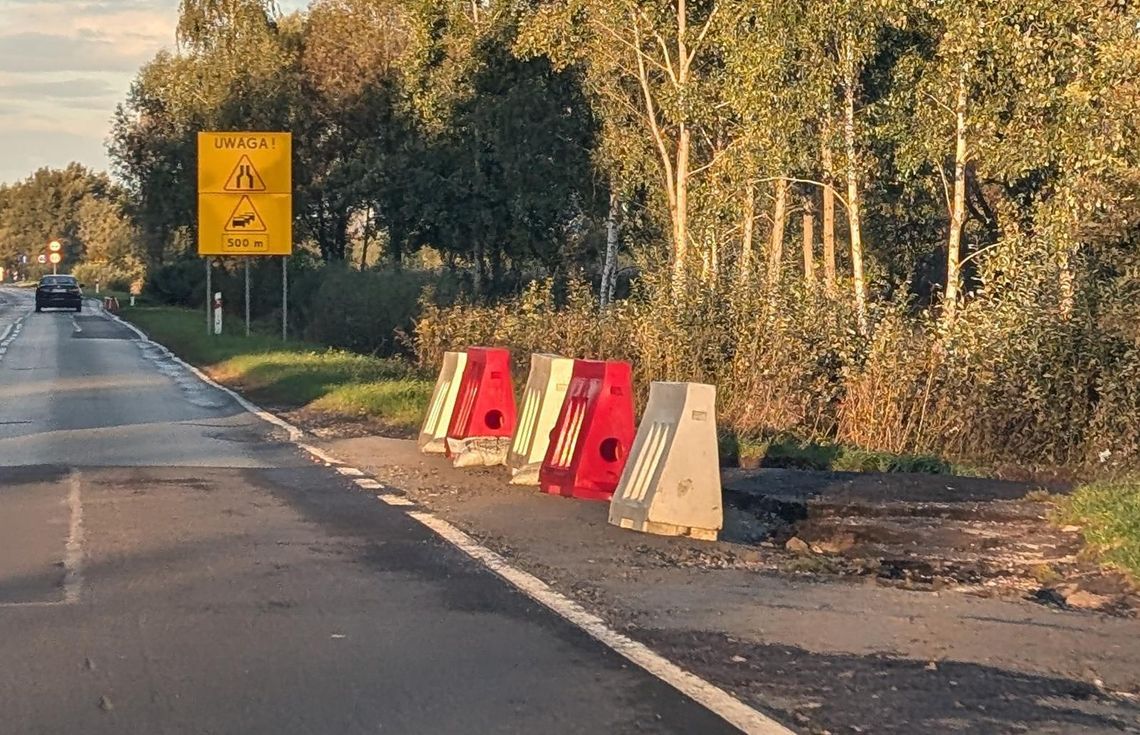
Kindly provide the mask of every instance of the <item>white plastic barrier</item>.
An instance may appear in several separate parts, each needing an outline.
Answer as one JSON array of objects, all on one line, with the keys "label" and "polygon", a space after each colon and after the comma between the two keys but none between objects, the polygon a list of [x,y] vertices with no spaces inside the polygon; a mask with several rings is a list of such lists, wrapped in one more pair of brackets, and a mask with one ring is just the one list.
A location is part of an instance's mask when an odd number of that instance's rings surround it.
[{"label": "white plastic barrier", "polygon": [[422,452],[443,454],[446,450],[446,436],[456,402],[461,380],[466,364],[467,356],[465,352],[455,352],[449,351],[444,354],[443,363],[430,401],[428,411],[418,438],[418,444]]},{"label": "white plastic barrier", "polygon": [[573,370],[574,360],[550,354],[533,354],[521,411],[516,429],[507,457],[507,465],[512,475],[511,483],[521,485],[537,485],[539,481],[538,475],[550,441],[550,434],[554,427],[567,392]]},{"label": "white plastic barrier", "polygon": [[685,536],[714,541],[723,525],[722,495],[715,418],[715,387],[706,384],[654,382],[651,386],[649,400],[618,488],[611,501],[608,522],[622,528],[669,536]]}]

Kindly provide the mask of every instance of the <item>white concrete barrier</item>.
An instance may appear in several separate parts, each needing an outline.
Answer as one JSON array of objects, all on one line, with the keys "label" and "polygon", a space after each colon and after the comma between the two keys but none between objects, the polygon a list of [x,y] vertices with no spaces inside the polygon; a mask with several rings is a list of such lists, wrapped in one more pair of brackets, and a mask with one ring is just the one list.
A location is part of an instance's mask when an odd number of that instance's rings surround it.
[{"label": "white concrete barrier", "polygon": [[428,411],[418,438],[418,444],[422,452],[443,454],[446,450],[446,436],[457,398],[460,384],[467,359],[466,353],[449,351],[444,354],[443,363],[430,401]]},{"label": "white concrete barrier", "polygon": [[533,354],[521,411],[516,429],[507,457],[506,463],[512,475],[511,483],[519,485],[538,485],[540,469],[550,441],[550,434],[554,427],[567,392],[573,371],[574,360],[550,354]]},{"label": "white concrete barrier", "polygon": [[685,536],[714,541],[723,525],[722,495],[715,418],[715,387],[706,384],[654,382],[651,386],[649,400],[621,479],[610,505],[609,522],[622,528],[669,536]]}]

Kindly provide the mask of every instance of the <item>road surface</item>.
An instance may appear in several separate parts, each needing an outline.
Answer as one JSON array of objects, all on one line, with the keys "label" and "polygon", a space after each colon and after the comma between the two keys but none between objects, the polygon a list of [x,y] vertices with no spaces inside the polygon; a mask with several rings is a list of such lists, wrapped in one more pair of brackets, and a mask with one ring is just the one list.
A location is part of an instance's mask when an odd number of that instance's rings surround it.
[{"label": "road surface", "polygon": [[95,313],[32,313],[30,292],[0,288],[0,367],[0,731],[6,735],[74,733],[238,733],[716,733],[730,730],[724,721],[537,606],[408,519],[286,443],[283,437],[122,326]]}]

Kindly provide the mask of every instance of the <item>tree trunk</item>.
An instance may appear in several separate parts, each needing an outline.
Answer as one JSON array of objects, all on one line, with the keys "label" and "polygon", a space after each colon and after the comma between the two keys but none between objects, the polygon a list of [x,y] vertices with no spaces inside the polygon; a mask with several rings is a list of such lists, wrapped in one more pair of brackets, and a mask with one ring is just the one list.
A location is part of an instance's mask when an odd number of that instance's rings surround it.
[{"label": "tree trunk", "polygon": [[814,208],[810,199],[805,199],[805,207],[803,215],[802,245],[804,276],[805,285],[810,288],[814,286],[815,278],[814,249]]},{"label": "tree trunk", "polygon": [[474,268],[473,273],[473,286],[474,294],[478,297],[483,297],[485,290],[485,264],[483,254],[483,247],[481,242],[476,241],[473,247],[472,255]]},{"label": "tree trunk", "polygon": [[688,227],[687,216],[690,131],[682,122],[680,129],[676,159],[676,171],[674,219],[674,231],[673,235],[674,245],[673,281],[675,292],[679,292],[684,283],[688,253]]},{"label": "tree trunk", "polygon": [[828,294],[834,294],[836,281],[835,220],[835,204],[834,171],[830,138],[831,122],[829,109],[822,144],[823,188],[822,192],[823,262],[825,284]]},{"label": "tree trunk", "polygon": [[402,255],[403,251],[404,237],[402,228],[393,226],[388,228],[388,253],[391,267],[397,272],[401,270],[402,266]]},{"label": "tree trunk", "polygon": [[854,111],[857,80],[855,70],[853,40],[849,35],[845,41],[844,56],[844,83],[845,105],[844,135],[847,158],[847,203],[850,237],[854,299],[860,334],[867,334],[866,300],[863,263],[863,249],[861,235],[860,206],[858,172],[855,144]]},{"label": "tree trunk", "polygon": [[600,305],[604,309],[613,301],[616,284],[617,259],[620,239],[620,214],[618,194],[614,191],[610,195],[609,210],[606,223],[607,241],[602,272],[600,292]]},{"label": "tree trunk", "polygon": [[488,257],[490,268],[490,274],[489,281],[492,295],[500,292],[503,282],[504,267],[503,266],[503,251],[498,247],[492,248]]},{"label": "tree trunk", "polygon": [[782,175],[775,183],[773,219],[772,229],[770,235],[768,258],[768,282],[770,287],[779,283],[782,264],[784,236],[785,238],[788,183]]},{"label": "tree trunk", "polygon": [[741,283],[747,282],[750,276],[753,258],[753,247],[755,220],[755,198],[756,190],[754,184],[749,184],[746,190],[743,204],[742,239],[740,258],[738,269],[738,278]]},{"label": "tree trunk", "polygon": [[[691,130],[683,118],[678,127],[678,135],[675,171],[676,183],[674,229],[674,263],[673,278],[674,292],[679,293],[684,284],[688,251],[688,189],[690,160]],[[686,0],[676,0],[677,24],[677,61],[678,69],[676,85],[683,99],[687,88],[689,73],[689,55],[686,38],[687,34],[687,15]]]},{"label": "tree trunk", "polygon": [[967,92],[965,70],[959,76],[955,109],[956,133],[955,162],[952,205],[950,215],[950,228],[947,255],[946,285],[943,308],[943,322],[945,326],[951,325],[955,319],[960,291],[960,261],[961,239],[965,218],[965,188],[967,148]]}]

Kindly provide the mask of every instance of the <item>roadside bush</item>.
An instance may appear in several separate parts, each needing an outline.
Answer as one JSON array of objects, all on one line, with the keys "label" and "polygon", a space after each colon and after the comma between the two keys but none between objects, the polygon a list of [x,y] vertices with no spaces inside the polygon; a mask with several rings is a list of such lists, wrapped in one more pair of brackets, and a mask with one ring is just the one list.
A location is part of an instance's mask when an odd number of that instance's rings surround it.
[{"label": "roadside bush", "polygon": [[163,304],[196,308],[205,306],[205,269],[201,258],[180,260],[154,269],[148,274],[144,291],[153,301]]},{"label": "roadside bush", "polygon": [[633,298],[613,304],[602,312],[586,284],[572,281],[562,302],[556,301],[552,282],[533,283],[520,297],[493,305],[461,305],[443,308],[426,302],[416,327],[416,355],[423,368],[439,365],[443,351],[473,345],[500,345],[512,348],[518,370],[525,374],[531,352],[553,352],[573,357],[624,360],[632,362],[638,403],[643,405],[651,380],[708,382],[717,386],[721,425],[746,438],[791,430],[808,437],[833,434],[840,373],[857,348],[844,305],[796,285],[772,294],[758,294],[747,286],[728,286],[728,294],[695,287],[674,298],[669,282],[648,276],[639,283]]},{"label": "roadside bush", "polygon": [[101,289],[120,291],[130,291],[131,287],[145,278],[145,267],[141,261],[133,257],[124,260],[115,262],[81,263],[73,268],[73,274],[89,289],[93,291],[98,283]]},{"label": "roadside bush", "polygon": [[520,296],[491,306],[463,304],[446,308],[424,303],[416,334],[416,355],[422,367],[436,367],[443,351],[477,344],[510,346],[522,376],[531,352],[553,352],[569,356],[628,360],[633,364],[638,402],[643,403],[652,380],[698,381],[717,385],[720,429],[739,445],[759,445],[776,436],[864,450],[876,468],[886,462],[877,453],[922,459],[916,465],[946,467],[945,460],[974,465],[1064,466],[1095,471],[1110,457],[1114,467],[1136,465],[1140,450],[1140,348],[1099,326],[1094,302],[1077,302],[1068,314],[1059,307],[1053,284],[1036,272],[1023,278],[1004,281],[1001,297],[978,296],[963,308],[948,334],[929,313],[900,302],[876,305],[867,338],[857,333],[855,315],[843,297],[833,298],[790,277],[776,291],[754,287],[761,274],[748,285],[719,284],[717,288],[692,287],[674,295],[669,283],[647,275],[638,285],[632,298],[601,311],[585,284],[571,284],[565,300],[555,300],[551,283],[535,283]]},{"label": "roadside bush", "polygon": [[320,283],[304,306],[305,338],[312,341],[361,353],[389,356],[403,351],[418,312],[420,292],[433,280],[432,274],[414,271],[355,271],[341,266],[328,266],[321,271]]}]

